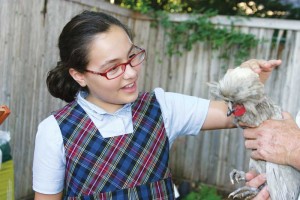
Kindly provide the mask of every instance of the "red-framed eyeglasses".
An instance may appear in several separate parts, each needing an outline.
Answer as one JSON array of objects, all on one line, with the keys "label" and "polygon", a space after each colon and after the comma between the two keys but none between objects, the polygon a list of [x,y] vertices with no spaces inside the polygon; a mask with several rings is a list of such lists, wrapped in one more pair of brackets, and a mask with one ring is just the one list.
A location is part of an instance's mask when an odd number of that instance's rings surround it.
[{"label": "red-framed eyeglasses", "polygon": [[101,73],[101,72],[92,71],[92,70],[85,69],[85,71],[90,73],[103,76],[110,80],[114,79],[120,76],[125,72],[127,64],[128,65],[132,66],[130,67],[135,67],[139,65],[144,61],[146,56],[146,52],[145,49],[139,48],[141,47],[134,46],[138,51],[138,53],[134,54],[126,63],[122,63],[115,66],[109,69],[105,72]]}]

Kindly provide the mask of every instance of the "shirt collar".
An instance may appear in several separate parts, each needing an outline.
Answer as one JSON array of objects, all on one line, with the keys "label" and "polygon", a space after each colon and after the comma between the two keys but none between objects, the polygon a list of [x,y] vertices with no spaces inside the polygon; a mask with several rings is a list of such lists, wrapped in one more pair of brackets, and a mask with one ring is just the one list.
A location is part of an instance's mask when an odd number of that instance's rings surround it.
[{"label": "shirt collar", "polygon": [[114,113],[112,114],[108,113],[103,109],[90,102],[86,100],[87,95],[88,97],[88,92],[84,91],[79,91],[77,95],[77,102],[86,109],[87,109],[97,114],[104,115],[106,114],[111,115],[121,115],[121,116],[126,114],[127,112],[131,112],[131,107],[132,103],[128,103],[126,104]]}]

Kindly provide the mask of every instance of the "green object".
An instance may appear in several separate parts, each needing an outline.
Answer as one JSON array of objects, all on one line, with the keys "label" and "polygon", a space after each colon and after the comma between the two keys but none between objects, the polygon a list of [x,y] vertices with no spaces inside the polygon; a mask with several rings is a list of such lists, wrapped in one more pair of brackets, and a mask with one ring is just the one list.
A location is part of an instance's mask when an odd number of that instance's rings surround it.
[{"label": "green object", "polygon": [[0,199],[3,200],[14,200],[14,167],[13,160],[9,160],[9,161],[2,163],[2,165],[0,171]]},{"label": "green object", "polygon": [[205,185],[200,185],[200,186],[197,190],[190,193],[183,199],[186,200],[220,200],[222,199],[221,196],[218,195],[217,192],[216,188]]},{"label": "green object", "polygon": [[0,144],[0,149],[2,152],[2,163],[6,162],[7,161],[12,160],[11,151],[11,150],[10,146],[8,142],[5,143],[1,145]]}]

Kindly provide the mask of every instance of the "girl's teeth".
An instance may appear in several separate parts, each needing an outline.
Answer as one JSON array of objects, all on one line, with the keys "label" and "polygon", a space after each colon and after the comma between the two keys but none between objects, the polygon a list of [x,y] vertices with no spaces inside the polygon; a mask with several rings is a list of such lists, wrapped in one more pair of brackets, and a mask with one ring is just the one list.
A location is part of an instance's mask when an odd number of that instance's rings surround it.
[{"label": "girl's teeth", "polygon": [[131,84],[126,86],[126,88],[129,88],[133,86],[134,84],[133,83]]}]

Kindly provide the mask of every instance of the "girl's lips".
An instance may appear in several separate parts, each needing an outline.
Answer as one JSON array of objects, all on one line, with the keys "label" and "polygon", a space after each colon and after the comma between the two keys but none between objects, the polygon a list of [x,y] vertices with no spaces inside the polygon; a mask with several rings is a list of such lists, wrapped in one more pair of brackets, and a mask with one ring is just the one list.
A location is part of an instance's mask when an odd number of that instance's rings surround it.
[{"label": "girl's lips", "polygon": [[121,88],[123,91],[130,92],[130,93],[135,92],[137,87],[136,86],[136,82],[134,82],[132,83],[127,85]]}]

